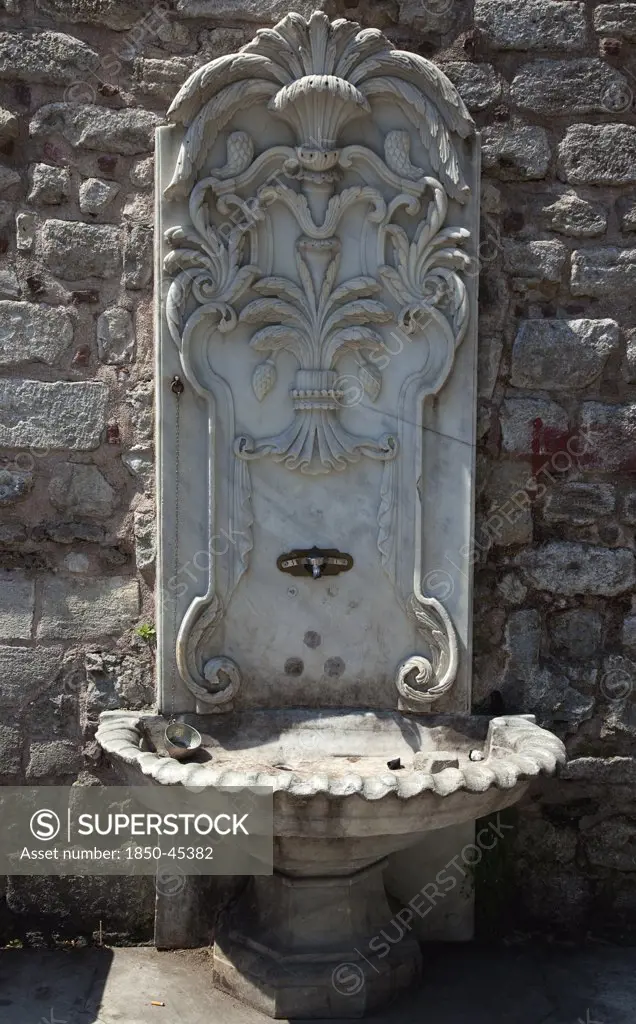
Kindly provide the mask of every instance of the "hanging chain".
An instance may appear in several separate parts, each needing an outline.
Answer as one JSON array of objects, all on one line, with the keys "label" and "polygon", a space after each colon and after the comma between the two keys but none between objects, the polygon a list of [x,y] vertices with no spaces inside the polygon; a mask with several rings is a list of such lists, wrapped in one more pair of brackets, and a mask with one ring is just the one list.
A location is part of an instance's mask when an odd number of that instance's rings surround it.
[{"label": "hanging chain", "polygon": [[175,481],[175,519],[174,542],[173,579],[173,627],[171,693],[171,718],[176,714],[177,671],[176,654],[177,622],[178,589],[176,585],[179,574],[180,503],[180,397],[183,393],[184,387],[183,380],[176,374],[171,381],[171,390],[176,397],[175,420],[175,459],[174,463]]}]

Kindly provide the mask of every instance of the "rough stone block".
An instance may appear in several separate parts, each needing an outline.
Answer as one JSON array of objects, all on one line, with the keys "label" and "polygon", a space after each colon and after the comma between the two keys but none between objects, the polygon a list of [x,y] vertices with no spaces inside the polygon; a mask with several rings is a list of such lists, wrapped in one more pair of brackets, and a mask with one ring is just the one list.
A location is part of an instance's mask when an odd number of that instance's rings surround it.
[{"label": "rough stone block", "polygon": [[577,525],[589,525],[595,523],[598,519],[612,514],[616,505],[615,489],[612,484],[604,483],[568,482],[552,488],[547,493],[544,509],[544,516],[548,522],[567,522]]},{"label": "rough stone block", "polygon": [[544,49],[579,50],[586,46],[588,36],[584,3],[567,0],[560,2],[556,0],[475,0],[475,24],[491,46],[505,50],[537,50]]},{"label": "rough stone block", "polygon": [[129,174],[132,184],[137,188],[146,190],[152,186],[154,179],[154,159],[149,157],[138,161],[132,167]]},{"label": "rough stone block", "polygon": [[531,281],[541,282],[545,281],[555,283],[560,281],[567,256],[567,250],[561,242],[555,241],[540,241],[520,242],[506,238],[503,245],[504,259],[504,269],[508,271],[513,275]]},{"label": "rough stone block", "polygon": [[558,172],[560,177],[572,184],[609,185],[622,185],[636,183],[636,126],[624,124],[607,124],[601,125],[579,124],[570,127],[558,148]]},{"label": "rough stone block", "polygon": [[127,232],[124,247],[123,263],[124,271],[124,284],[128,289],[137,290],[145,288],[152,281],[153,261],[153,228],[149,225],[135,224]]},{"label": "rough stone block", "polygon": [[622,38],[632,41],[636,41],[636,3],[599,3],[594,10],[594,27],[598,33],[615,38]]},{"label": "rough stone block", "polygon": [[582,839],[586,855],[592,865],[603,868],[632,872],[636,872],[636,824],[626,816],[616,816],[603,819],[601,823],[582,833]]},{"label": "rough stone block", "polygon": [[[165,17],[165,12],[160,5],[149,4],[146,0],[125,0],[125,4],[119,0],[36,0],[36,6],[38,10],[54,19],[68,23],[81,23],[102,26],[110,30],[121,31],[137,26],[150,41],[152,36],[156,34]],[[122,47],[118,43],[117,50]]]},{"label": "rough stone block", "polygon": [[112,307],[104,312],[98,319],[97,330],[97,338],[99,358],[102,362],[113,365],[122,365],[133,361],[135,346],[135,338],[131,314],[124,307]]},{"label": "rough stone block", "polygon": [[8,447],[47,449],[66,449],[91,450],[99,446],[106,423],[106,406],[109,392],[105,384],[94,382],[65,382],[45,383],[38,380],[0,380],[0,445]]},{"label": "rough stone block", "polygon": [[34,613],[35,591],[34,582],[18,571],[9,573],[0,573],[0,640],[30,640]]},{"label": "rough stone block", "polygon": [[66,168],[40,163],[31,166],[29,170],[30,188],[28,199],[29,203],[47,205],[59,205],[67,199],[70,193],[70,171]]},{"label": "rough stone block", "polygon": [[571,596],[578,594],[605,596],[616,596],[632,589],[636,583],[636,567],[633,552],[625,548],[610,549],[589,544],[561,541],[553,541],[525,551],[516,556],[515,563],[522,569],[526,581],[536,588],[547,592]]},{"label": "rough stone block", "polygon": [[5,165],[0,165],[0,194],[10,193],[9,195],[14,197],[17,193],[17,187],[20,183],[21,179],[20,174],[12,168]]},{"label": "rough stone block", "polygon": [[0,777],[5,777],[18,774],[21,770],[22,738],[21,731],[17,728],[10,727],[0,724]]},{"label": "rough stone block", "polygon": [[25,498],[29,493],[33,486],[33,475],[29,472],[20,470],[8,469],[0,469],[0,507],[8,506]]},{"label": "rough stone block", "polygon": [[625,617],[623,622],[621,638],[623,647],[632,655],[636,655],[636,615],[630,615]]},{"label": "rough stone block", "polygon": [[623,522],[629,525],[636,525],[636,491],[628,491],[623,497],[619,518]]},{"label": "rough stone block", "polygon": [[194,58],[174,57],[168,60],[141,57],[136,60],[134,68],[135,75],[139,82],[139,87],[142,92],[155,97],[169,104],[198,63]]},{"label": "rough stone block", "polygon": [[98,67],[100,60],[98,54],[82,41],[60,32],[43,31],[30,33],[22,32],[0,32],[0,79],[6,79],[53,85],[66,85],[76,81],[79,75],[87,75]]},{"label": "rough stone block", "polygon": [[16,138],[19,132],[19,121],[17,116],[12,112],[4,108],[0,108],[0,144],[4,144]]},{"label": "rough stone block", "polygon": [[53,685],[61,669],[62,647],[44,647],[34,648],[1,646],[0,651],[0,707],[17,709],[33,699],[43,690]]},{"label": "rough stone block", "polygon": [[581,411],[581,429],[586,441],[584,458],[586,466],[605,471],[619,471],[634,472],[636,468],[636,403],[613,405],[596,402],[584,402]]},{"label": "rough stone block", "polygon": [[61,307],[55,307],[26,302],[7,301],[0,301],[0,366],[14,366],[26,362],[36,362],[55,367],[67,352],[73,339],[73,323],[67,312]]},{"label": "rough stone block", "polygon": [[452,61],[441,65],[443,71],[455,86],[467,107],[471,111],[479,111],[484,109],[501,97],[502,89],[501,79],[491,64],[477,64],[467,61]]},{"label": "rough stone block", "polygon": [[135,108],[117,110],[90,104],[52,103],[40,108],[30,122],[30,134],[34,137],[46,137],[59,134],[75,147],[125,155],[133,155],[151,151],[153,147],[155,129],[161,122],[159,116],[151,112]]},{"label": "rough stone block", "polygon": [[532,539],[532,520],[529,497],[526,490],[529,476],[528,467],[514,463],[502,463],[494,466],[488,480],[487,489],[488,500],[485,515],[480,517],[475,529],[476,544],[488,547],[491,543],[500,546],[530,543]]},{"label": "rough stone block", "polygon": [[18,279],[14,271],[10,269],[0,270],[0,298],[4,299],[11,298],[19,298],[21,290]]},{"label": "rough stone block", "polygon": [[147,511],[134,511],[134,527],[136,562],[138,569],[145,570],[151,567],[154,563],[156,555],[156,527],[154,515]]},{"label": "rough stone block", "polygon": [[511,98],[518,107],[544,115],[557,115],[617,112],[625,108],[624,99],[629,92],[628,80],[619,72],[599,58],[581,58],[573,60],[556,61],[541,59],[525,65],[520,68],[512,83]]},{"label": "rough stone block", "polygon": [[566,437],[568,430],[568,416],[565,410],[555,403],[539,399],[514,398],[505,400],[501,415],[501,422],[503,449],[508,452],[518,454],[544,454],[552,450],[552,442],[555,438]]},{"label": "rough stone block", "polygon": [[108,517],[117,505],[117,494],[96,466],[70,463],[64,463],[58,467],[49,484],[49,498],[54,506],[73,515],[103,518]]},{"label": "rough stone block", "polygon": [[595,247],[576,251],[572,254],[571,289],[573,295],[600,298],[623,297],[632,293],[636,286],[636,249],[623,249],[615,247]]},{"label": "rough stone block", "polygon": [[496,175],[504,181],[520,181],[545,178],[550,162],[551,152],[546,131],[542,127],[530,126],[495,125],[484,128],[482,135],[482,168]]},{"label": "rough stone block", "polygon": [[44,582],[42,597],[42,615],[37,631],[38,639],[89,639],[121,633],[132,625],[139,613],[139,587],[137,581],[124,577],[110,577],[99,580],[79,581],[74,579],[52,578]]},{"label": "rough stone block", "polygon": [[35,742],[30,745],[29,758],[26,774],[27,779],[58,778],[63,776],[76,775],[82,767],[83,762],[81,752],[71,741],[63,740],[54,740],[45,742]]},{"label": "rough stone block", "polygon": [[602,235],[606,231],[608,217],[607,208],[600,204],[588,202],[572,191],[561,196],[553,203],[543,208],[543,212],[546,217],[547,225],[554,230],[566,236],[578,238],[596,237]]},{"label": "rough stone block", "polygon": [[[235,21],[260,24],[277,22],[288,14],[290,9],[286,0],[270,0],[265,7],[259,0],[178,0],[176,7],[179,14],[184,17],[213,19],[221,23]],[[323,5],[322,0],[295,0],[294,11],[308,20],[315,9],[321,9]]]},{"label": "rough stone block", "polygon": [[619,216],[621,230],[625,233],[631,233],[636,231],[636,200],[626,197],[622,197],[617,204],[617,212]]},{"label": "rough stone block", "polygon": [[80,184],[79,193],[79,205],[82,213],[97,214],[101,212],[116,196],[120,190],[120,186],[112,182],[103,181],[96,178],[90,178]]},{"label": "rough stone block", "polygon": [[601,373],[610,354],[617,351],[619,342],[619,326],[612,319],[592,320],[587,319],[571,320],[536,319],[521,322],[513,347],[512,356],[511,382],[514,386],[559,391],[586,387]]},{"label": "rough stone block", "polygon": [[576,659],[585,659],[592,658],[598,655],[601,649],[602,621],[600,614],[596,610],[581,608],[577,608],[557,613],[549,617],[548,624],[553,646],[556,650]]},{"label": "rough stone block", "polygon": [[48,269],[63,280],[82,280],[89,277],[108,277],[117,275],[121,268],[121,241],[119,228],[111,225],[97,225],[80,222],[59,220],[48,220],[42,228],[39,237],[39,250]]}]

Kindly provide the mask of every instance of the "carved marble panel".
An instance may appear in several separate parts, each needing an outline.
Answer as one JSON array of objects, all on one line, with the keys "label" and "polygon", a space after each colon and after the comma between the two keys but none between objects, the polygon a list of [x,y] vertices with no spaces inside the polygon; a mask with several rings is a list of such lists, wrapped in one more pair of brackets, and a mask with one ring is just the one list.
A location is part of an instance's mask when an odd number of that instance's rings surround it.
[{"label": "carved marble panel", "polygon": [[[479,160],[473,123],[455,89],[436,66],[416,54],[396,50],[379,31],[315,13],[308,21],[292,13],[272,29],[262,30],[237,54],[221,57],[193,73],[175,99],[157,138],[157,317],[160,514],[159,687],[161,709],[219,711],[237,707],[348,706],[417,710],[465,710],[470,696],[470,606]],[[290,577],[276,566],[282,552],[316,547],[349,553],[354,566],[338,575]]]}]

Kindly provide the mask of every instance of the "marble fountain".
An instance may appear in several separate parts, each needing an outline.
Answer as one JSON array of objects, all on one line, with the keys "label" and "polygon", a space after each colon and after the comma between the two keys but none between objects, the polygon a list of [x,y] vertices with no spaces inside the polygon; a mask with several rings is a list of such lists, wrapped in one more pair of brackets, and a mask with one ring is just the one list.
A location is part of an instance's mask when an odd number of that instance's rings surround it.
[{"label": "marble fountain", "polygon": [[[479,140],[463,101],[439,68],[416,54],[395,50],[379,31],[316,13],[307,21],[292,13],[240,50],[196,70],[180,89],[157,136],[157,413],[159,522],[157,712],[106,712],[97,739],[128,784],[269,787],[274,793],[274,875],[251,878],[221,918],[215,932],[213,982],[274,1018],[360,1018],[418,981],[421,963],[419,939],[431,938],[430,919],[409,922],[408,934],[373,963],[362,952],[391,919],[392,907],[408,903],[453,852],[473,841],[475,820],[508,807],[521,797],[536,774],[554,772],[565,756],[561,742],[523,713],[490,719],[471,714],[471,541],[473,520]],[[466,939],[472,934],[471,882],[438,913],[437,938]],[[193,757],[176,760],[164,746],[169,722],[194,726],[203,740]]]}]

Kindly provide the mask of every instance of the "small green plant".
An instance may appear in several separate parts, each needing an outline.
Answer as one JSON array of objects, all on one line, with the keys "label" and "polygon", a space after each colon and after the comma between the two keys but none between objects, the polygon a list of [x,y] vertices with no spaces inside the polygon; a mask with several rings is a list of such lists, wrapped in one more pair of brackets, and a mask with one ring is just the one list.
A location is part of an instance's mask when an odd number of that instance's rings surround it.
[{"label": "small green plant", "polygon": [[22,940],[18,939],[13,939],[6,943],[4,949],[23,949],[23,944]]},{"label": "small green plant", "polygon": [[156,639],[156,630],[154,626],[147,623],[145,623],[138,626],[135,630],[135,634],[146,643],[150,645],[155,643]]}]

